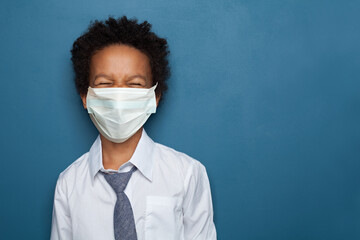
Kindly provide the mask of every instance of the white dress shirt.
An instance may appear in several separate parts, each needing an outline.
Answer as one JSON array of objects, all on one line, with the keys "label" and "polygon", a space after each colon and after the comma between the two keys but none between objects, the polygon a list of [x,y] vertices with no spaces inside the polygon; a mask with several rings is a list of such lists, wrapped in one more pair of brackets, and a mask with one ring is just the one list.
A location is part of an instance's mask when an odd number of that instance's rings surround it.
[{"label": "white dress shirt", "polygon": [[205,167],[198,161],[182,153],[155,142],[154,143],[144,130],[134,153],[130,160],[122,165],[118,170],[104,169],[102,161],[102,151],[100,135],[98,135],[90,150],[75,161],[60,174],[57,181],[54,198],[51,234],[51,240],[110,240],[114,239],[113,213],[117,195],[99,171],[110,172],[128,172],[134,164],[138,170],[133,173],[124,192],[128,196],[133,210],[138,240],[216,240],[216,231],[213,219],[213,211],[212,200],[209,182]]}]

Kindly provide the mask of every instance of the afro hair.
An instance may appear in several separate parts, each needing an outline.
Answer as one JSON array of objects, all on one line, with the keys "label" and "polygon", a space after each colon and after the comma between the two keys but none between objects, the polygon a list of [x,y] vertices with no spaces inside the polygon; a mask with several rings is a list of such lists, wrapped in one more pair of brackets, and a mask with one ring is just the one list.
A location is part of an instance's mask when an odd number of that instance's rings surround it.
[{"label": "afro hair", "polygon": [[91,21],[87,31],[74,42],[71,51],[72,56],[71,60],[73,64],[75,75],[75,83],[77,91],[80,95],[85,95],[89,86],[89,77],[91,58],[96,52],[108,46],[116,44],[124,44],[135,48],[139,50],[149,58],[153,79],[153,86],[157,81],[156,96],[163,96],[163,94],[167,89],[166,81],[170,76],[170,70],[168,60],[169,51],[166,39],[158,37],[155,33],[151,32],[151,24],[146,21],[139,24],[137,18],[129,19],[125,16],[120,17],[122,18],[115,19],[111,17],[104,21],[94,20],[96,21]]}]

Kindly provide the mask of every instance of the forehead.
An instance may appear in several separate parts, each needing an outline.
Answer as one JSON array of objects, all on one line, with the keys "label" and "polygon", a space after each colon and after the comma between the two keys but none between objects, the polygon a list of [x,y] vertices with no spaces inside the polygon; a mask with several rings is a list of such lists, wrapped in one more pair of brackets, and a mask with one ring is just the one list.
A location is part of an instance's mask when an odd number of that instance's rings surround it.
[{"label": "forehead", "polygon": [[91,59],[90,70],[90,76],[101,72],[109,74],[119,75],[120,76],[130,74],[144,74],[151,75],[150,61],[146,54],[135,48],[127,45],[119,44],[108,46],[98,51],[93,55]]}]

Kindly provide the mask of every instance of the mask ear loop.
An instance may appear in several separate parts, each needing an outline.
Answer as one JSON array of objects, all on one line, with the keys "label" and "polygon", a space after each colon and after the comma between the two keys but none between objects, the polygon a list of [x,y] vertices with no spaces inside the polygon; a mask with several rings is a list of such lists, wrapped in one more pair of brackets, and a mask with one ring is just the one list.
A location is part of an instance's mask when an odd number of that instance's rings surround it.
[{"label": "mask ear loop", "polygon": [[156,89],[157,85],[158,87],[158,82],[156,82],[156,83],[152,88]]}]

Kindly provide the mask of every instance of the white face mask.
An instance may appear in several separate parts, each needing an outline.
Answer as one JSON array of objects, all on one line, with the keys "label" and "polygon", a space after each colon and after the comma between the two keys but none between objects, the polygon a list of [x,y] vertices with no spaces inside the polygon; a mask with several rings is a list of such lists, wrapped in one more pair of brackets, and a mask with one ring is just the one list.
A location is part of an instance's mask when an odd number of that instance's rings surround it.
[{"label": "white face mask", "polygon": [[155,91],[157,84],[150,89],[138,88],[93,88],[89,87],[87,92],[86,103],[87,109],[91,119],[100,133],[109,140],[116,143],[120,143],[125,141],[135,134],[143,125],[147,120],[151,114],[156,112],[156,100]]}]

